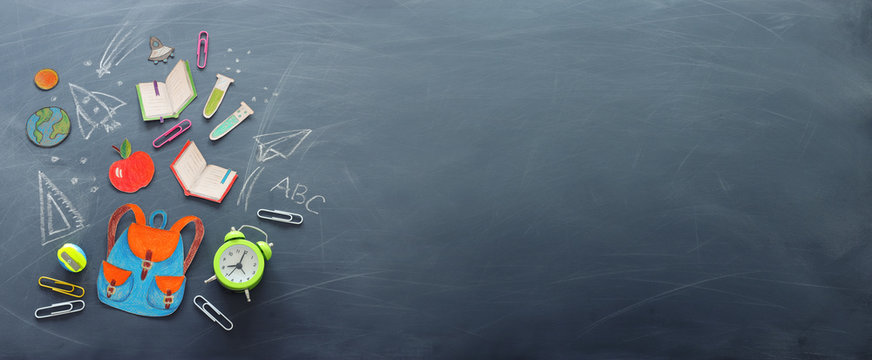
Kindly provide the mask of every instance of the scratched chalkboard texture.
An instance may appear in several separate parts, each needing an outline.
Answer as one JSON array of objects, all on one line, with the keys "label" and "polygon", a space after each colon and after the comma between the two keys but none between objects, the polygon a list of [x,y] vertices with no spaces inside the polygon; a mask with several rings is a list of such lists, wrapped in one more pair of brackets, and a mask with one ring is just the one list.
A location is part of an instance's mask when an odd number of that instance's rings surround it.
[{"label": "scratched chalkboard texture", "polygon": [[[872,359],[872,0],[492,0],[58,1],[5,1],[0,12],[0,230],[0,359],[84,358],[502,359]],[[164,208],[171,222],[190,214],[204,219],[207,234],[189,270],[183,304],[168,318],[143,318],[116,310],[97,301],[96,276],[106,255],[106,229],[111,211],[131,201],[148,212]],[[251,292],[252,301],[204,280],[212,275],[212,257],[231,226],[262,226],[275,246],[262,283]],[[135,84],[164,79],[178,59],[189,60],[198,96],[182,114],[194,126],[158,150],[150,142],[180,120],[142,122]],[[186,196],[168,167],[187,140],[195,141],[208,163],[239,171],[239,177],[222,204]],[[155,160],[155,179],[138,193],[126,194],[112,188],[107,172],[124,137]],[[25,135],[25,123],[33,112],[52,105],[65,109],[71,120],[70,137],[54,148],[37,148]],[[38,276],[50,276],[84,286],[86,307],[81,313],[37,320],[35,308],[73,299],[37,286]],[[62,270],[54,254],[67,241],[83,247],[90,263],[77,275]],[[216,115],[208,121],[200,115],[219,72],[235,79]],[[255,113],[221,140],[209,141],[208,133],[245,101]],[[233,321],[234,329],[226,333],[191,304],[200,293]],[[302,213],[305,223],[296,227],[256,218],[260,208]],[[148,62],[150,35],[176,50],[167,63]],[[58,87],[44,92],[32,83],[35,72],[48,66],[58,71]],[[195,68],[197,33],[210,32],[206,69]],[[188,245],[194,230],[182,231]]]}]

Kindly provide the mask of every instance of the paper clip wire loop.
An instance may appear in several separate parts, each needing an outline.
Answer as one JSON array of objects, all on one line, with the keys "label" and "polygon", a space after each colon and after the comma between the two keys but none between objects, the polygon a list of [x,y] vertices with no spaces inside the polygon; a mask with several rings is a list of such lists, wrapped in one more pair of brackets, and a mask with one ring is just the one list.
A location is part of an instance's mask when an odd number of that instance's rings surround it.
[{"label": "paper clip wire loop", "polygon": [[257,212],[257,216],[263,219],[297,225],[302,224],[303,220],[303,216],[300,214],[277,210],[259,209]]},{"label": "paper clip wire loop", "polygon": [[[38,285],[63,294],[78,298],[84,296],[85,291],[83,287],[70,283],[48,277],[43,276],[38,279]],[[50,284],[44,283],[44,279],[53,283]]]},{"label": "paper clip wire loop", "polygon": [[[85,308],[85,302],[81,300],[72,300],[66,302],[56,303],[49,306],[38,308],[34,311],[34,316],[37,318],[45,318],[58,316],[81,311]],[[48,311],[50,313],[40,315],[40,312],[46,313]],[[79,308],[77,304],[81,306]]]},{"label": "paper clip wire loop", "polygon": [[[207,300],[201,295],[196,295],[193,300],[194,305],[204,313],[208,317],[214,322],[221,326],[224,330],[229,331],[233,328],[233,323],[221,312],[216,308]],[[229,327],[217,319],[215,316],[219,316],[229,325]],[[214,315],[207,310],[207,308],[216,313]],[[202,302],[197,302],[199,298]]]},{"label": "paper clip wire loop", "polygon": [[[206,67],[206,63],[208,54],[208,32],[204,31],[201,31],[198,36],[197,49],[197,66],[199,69],[203,69]],[[202,52],[202,66],[200,60],[201,56],[201,50]]]},{"label": "paper clip wire loop", "polygon": [[[152,141],[155,148],[159,148],[177,137],[190,128],[193,125],[189,119],[184,119],[164,133]],[[183,124],[186,124],[186,127],[182,127]]]}]

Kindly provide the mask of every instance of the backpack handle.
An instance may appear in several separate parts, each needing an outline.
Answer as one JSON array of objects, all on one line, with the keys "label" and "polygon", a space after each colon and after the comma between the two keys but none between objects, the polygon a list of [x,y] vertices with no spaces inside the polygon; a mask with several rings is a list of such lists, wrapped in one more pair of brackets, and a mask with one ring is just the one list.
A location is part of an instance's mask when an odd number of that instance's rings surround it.
[{"label": "backpack handle", "polygon": [[[195,224],[195,237],[188,251],[183,264],[183,274],[187,271],[198,249],[204,235],[205,229],[202,220],[194,216],[186,216],[174,223],[170,230],[179,234],[183,228],[192,222]],[[117,227],[120,220],[128,211],[133,211],[136,223],[140,224],[147,225],[145,215],[140,207],[131,203],[129,203],[117,208],[110,218],[109,223],[107,237],[108,241],[107,260],[116,240]]]},{"label": "backpack handle", "polygon": [[198,249],[204,235],[205,229],[202,220],[195,216],[185,216],[172,225],[170,230],[179,234],[184,227],[193,222],[195,225],[195,237],[188,251],[183,264],[183,274],[186,272],[192,261]]},{"label": "backpack handle", "polygon": [[134,204],[129,203],[117,208],[110,218],[107,235],[108,245],[106,258],[108,259],[115,242],[116,238],[117,227],[120,220],[127,211],[133,211],[135,218],[135,222],[141,224],[146,224],[145,216],[141,208]]}]

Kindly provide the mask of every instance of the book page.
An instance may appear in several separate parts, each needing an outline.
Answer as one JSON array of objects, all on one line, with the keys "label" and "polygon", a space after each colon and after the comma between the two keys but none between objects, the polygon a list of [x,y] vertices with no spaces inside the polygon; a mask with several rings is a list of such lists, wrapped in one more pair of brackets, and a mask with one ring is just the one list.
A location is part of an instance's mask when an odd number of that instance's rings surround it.
[{"label": "book page", "polygon": [[232,181],[237,172],[230,170],[228,175],[228,169],[214,165],[208,165],[205,167],[191,192],[201,196],[217,200],[220,200],[222,196],[232,183]]},{"label": "book page", "polygon": [[180,60],[167,77],[166,81],[167,91],[169,95],[172,113],[176,113],[180,111],[183,105],[185,105],[193,96],[193,88],[188,77],[188,67],[185,61]]},{"label": "book page", "polygon": [[184,151],[172,165],[172,167],[176,173],[183,187],[190,192],[192,191],[206,166],[206,161],[194,143],[191,141]]},{"label": "book page", "polygon": [[139,83],[137,85],[141,99],[141,105],[146,118],[151,118],[172,115],[174,112],[171,106],[171,98],[167,90],[167,84],[158,81],[158,91],[156,95],[153,82],[147,83]]}]

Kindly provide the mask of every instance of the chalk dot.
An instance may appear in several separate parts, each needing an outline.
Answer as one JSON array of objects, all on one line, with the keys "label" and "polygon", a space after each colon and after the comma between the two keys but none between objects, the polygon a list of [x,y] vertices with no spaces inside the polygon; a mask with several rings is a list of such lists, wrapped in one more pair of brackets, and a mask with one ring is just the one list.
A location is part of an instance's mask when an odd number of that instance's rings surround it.
[{"label": "chalk dot", "polygon": [[75,185],[76,184],[78,183],[79,179],[75,177],[74,177],[70,179],[71,183]]},{"label": "chalk dot", "polygon": [[263,88],[266,92],[268,89],[268,87],[263,87]]},{"label": "chalk dot", "polygon": [[232,48],[228,48],[227,51],[228,52],[233,52],[233,49]]},{"label": "chalk dot", "polygon": [[235,61],[237,63],[241,62],[240,61],[239,58],[236,58]]},{"label": "chalk dot", "polygon": [[52,156],[50,159],[52,163],[59,161],[60,159],[60,158],[56,156]]},{"label": "chalk dot", "polygon": [[87,158],[83,157],[78,161],[82,164],[85,164],[88,160]]},{"label": "chalk dot", "polygon": [[241,73],[241,70],[240,69],[236,69],[235,73],[236,72],[237,73]]},{"label": "chalk dot", "polygon": [[226,67],[225,69],[226,71],[230,71],[232,69],[230,67]]},{"label": "chalk dot", "polygon": [[90,191],[91,193],[95,193],[99,188],[96,186],[94,186],[90,188]]},{"label": "chalk dot", "polygon": [[83,65],[86,66],[90,66],[92,65],[92,61],[91,60],[87,60],[83,62]]},{"label": "chalk dot", "polygon": [[256,102],[256,97],[252,97],[251,100],[252,102]]},{"label": "chalk dot", "polygon": [[123,82],[121,81],[117,81],[117,86],[122,86],[123,84]]},{"label": "chalk dot", "polygon": [[57,97],[56,96],[52,96],[51,99],[52,103],[53,102],[57,100]]},{"label": "chalk dot", "polygon": [[273,96],[275,97],[279,95],[279,93],[277,92],[273,92],[272,95]]},{"label": "chalk dot", "polygon": [[96,106],[95,106],[92,111],[95,115],[96,114],[99,112],[100,108]]},{"label": "chalk dot", "polygon": [[247,54],[251,54],[251,50],[249,50],[245,53]]},{"label": "chalk dot", "polygon": [[83,105],[87,104],[91,101],[91,97],[89,96],[87,96],[82,99],[82,103]]}]

